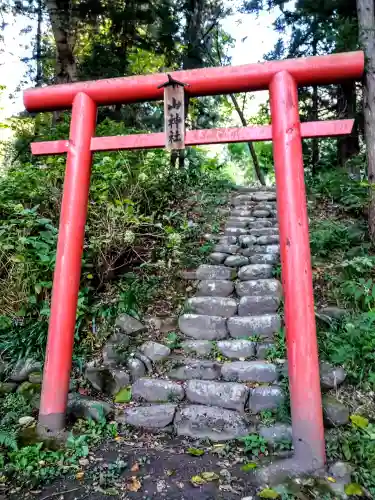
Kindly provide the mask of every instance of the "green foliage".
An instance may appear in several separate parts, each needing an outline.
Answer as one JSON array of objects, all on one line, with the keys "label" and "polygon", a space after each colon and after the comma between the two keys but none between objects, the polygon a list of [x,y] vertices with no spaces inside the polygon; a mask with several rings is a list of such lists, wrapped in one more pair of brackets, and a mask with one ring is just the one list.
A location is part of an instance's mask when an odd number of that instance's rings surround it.
[{"label": "green foliage", "polygon": [[310,240],[311,250],[314,257],[328,257],[333,252],[338,250],[343,251],[350,249],[353,245],[361,243],[365,239],[365,234],[360,226],[353,224],[349,225],[342,222],[327,220],[322,220],[312,223],[310,231]]},{"label": "green foliage", "polygon": [[245,453],[257,457],[261,454],[267,454],[267,441],[261,436],[257,434],[250,434],[242,438],[239,438],[238,441],[243,444]]},{"label": "green foliage", "polygon": [[271,361],[275,361],[277,359],[286,359],[286,342],[285,329],[281,329],[274,334],[274,339],[272,346],[268,349],[266,358]]}]

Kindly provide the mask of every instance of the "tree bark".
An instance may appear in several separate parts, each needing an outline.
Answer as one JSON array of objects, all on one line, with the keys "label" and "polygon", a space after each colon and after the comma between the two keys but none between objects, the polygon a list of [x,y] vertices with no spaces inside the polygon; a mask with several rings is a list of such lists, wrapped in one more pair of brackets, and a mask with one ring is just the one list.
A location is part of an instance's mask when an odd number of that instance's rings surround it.
[{"label": "tree bark", "polygon": [[76,29],[77,21],[72,14],[72,7],[64,0],[45,0],[45,4],[49,15],[56,46],[56,58],[55,83],[67,83],[77,81],[77,68],[74,53],[74,48],[76,40]]},{"label": "tree bark", "polygon": [[43,12],[42,0],[38,0],[37,7],[37,22],[36,45],[36,86],[38,87],[42,85],[43,73],[41,47],[42,28]]},{"label": "tree bark", "polygon": [[364,109],[365,137],[367,149],[367,159],[368,179],[370,187],[370,197],[368,217],[369,231],[372,242],[375,245],[375,145],[375,17],[374,0],[357,0],[357,9],[359,29],[359,39],[365,53],[366,63],[364,97]]},{"label": "tree bark", "polygon": [[[356,89],[354,81],[347,81],[340,84],[338,88],[338,100],[337,98],[338,116],[340,119],[351,118],[356,118]],[[343,168],[345,167],[348,160],[359,153],[360,148],[359,144],[358,129],[356,120],[351,134],[338,139],[338,152],[339,162]]]},{"label": "tree bark", "polygon": [[[262,185],[266,185],[265,179],[262,171],[260,167],[256,153],[252,141],[247,143],[249,150],[250,154],[253,162],[257,177]],[[238,114],[242,124],[245,128],[247,126],[247,122],[243,113],[234,94],[230,94],[231,99]]]}]

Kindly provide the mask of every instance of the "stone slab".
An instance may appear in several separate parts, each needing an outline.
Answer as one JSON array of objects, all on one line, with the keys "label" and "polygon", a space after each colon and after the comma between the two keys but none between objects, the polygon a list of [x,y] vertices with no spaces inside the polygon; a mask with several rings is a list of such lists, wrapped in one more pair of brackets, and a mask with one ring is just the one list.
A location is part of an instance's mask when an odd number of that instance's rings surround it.
[{"label": "stone slab", "polygon": [[227,326],[230,336],[234,338],[245,338],[251,336],[257,335],[263,338],[272,339],[274,333],[278,331],[281,327],[281,320],[279,314],[263,314],[265,315],[253,316],[238,316],[227,319]]},{"label": "stone slab", "polygon": [[181,360],[181,365],[174,368],[169,372],[169,378],[177,380],[189,380],[193,379],[214,380],[220,378],[221,370],[221,366],[219,363],[207,360],[193,359],[186,359],[185,364],[182,364],[184,360]]},{"label": "stone slab", "polygon": [[208,297],[199,296],[195,297],[192,297],[186,300],[185,305],[186,310],[190,313],[202,315],[228,317],[234,316],[237,312],[237,302],[233,298],[225,297]]},{"label": "stone slab", "polygon": [[255,351],[256,343],[248,340],[242,339],[236,340],[230,340],[218,341],[216,345],[221,354],[230,359],[249,358],[255,356]]},{"label": "stone slab", "polygon": [[278,254],[266,253],[264,254],[256,254],[249,257],[249,262],[252,264],[266,264],[274,266],[280,262],[280,258]]},{"label": "stone slab", "polygon": [[267,313],[274,313],[277,311],[280,304],[280,299],[275,296],[245,296],[241,297],[238,308],[238,315],[241,316],[259,315]]},{"label": "stone slab", "polygon": [[132,386],[132,398],[135,400],[143,400],[149,402],[174,402],[183,400],[185,396],[185,391],[181,384],[172,381],[159,379],[147,378],[139,378]]},{"label": "stone slab", "polygon": [[241,297],[244,296],[273,296],[281,298],[282,294],[282,287],[280,281],[273,279],[261,279],[257,280],[251,280],[247,281],[237,282],[235,286],[237,295]]},{"label": "stone slab", "polygon": [[208,296],[223,297],[227,297],[233,293],[234,289],[234,285],[233,281],[225,280],[203,280],[198,283],[196,294],[198,296]]},{"label": "stone slab", "polygon": [[269,386],[261,386],[251,389],[249,398],[248,407],[251,413],[257,414],[264,410],[272,410],[277,408],[284,402],[285,398],[284,394],[282,390],[279,386],[275,385]]},{"label": "stone slab", "polygon": [[171,352],[170,348],[162,344],[155,342],[151,341],[147,341],[140,347],[140,351],[148,357],[151,361],[156,362],[162,361],[168,357]]},{"label": "stone slab", "polygon": [[252,264],[245,266],[241,267],[238,272],[238,278],[242,281],[261,279],[271,278],[273,273],[273,267],[268,264]]},{"label": "stone slab", "polygon": [[213,264],[222,264],[228,256],[226,253],[218,252],[214,252],[210,254],[209,253],[208,260]]},{"label": "stone slab", "polygon": [[228,336],[228,332],[225,318],[216,316],[209,316],[193,314],[184,314],[179,317],[179,327],[180,331],[189,337],[198,340],[220,340],[225,338]]},{"label": "stone slab", "polygon": [[221,408],[197,405],[190,405],[179,410],[176,415],[174,423],[176,433],[180,436],[187,436],[196,439],[209,439],[217,442],[230,440],[245,436],[249,434],[251,430],[244,420],[237,412]]},{"label": "stone slab", "polygon": [[202,380],[190,380],[185,384],[186,397],[191,403],[195,403],[235,410],[243,414],[246,401],[247,401],[249,390],[245,385],[236,383],[226,382],[221,382]]},{"label": "stone slab", "polygon": [[244,382],[272,383],[278,379],[278,371],[276,365],[262,361],[236,361],[224,363],[221,370],[222,378],[227,381]]},{"label": "stone slab", "polygon": [[119,423],[123,423],[137,427],[148,429],[163,429],[170,425],[173,421],[177,406],[173,404],[156,404],[154,405],[137,407],[125,409],[123,415],[118,415],[116,419]]},{"label": "stone slab", "polygon": [[224,262],[224,265],[231,267],[238,268],[249,264],[249,260],[247,257],[240,255],[232,255],[230,256],[226,256],[226,258]]},{"label": "stone slab", "polygon": [[231,244],[225,243],[217,243],[219,244],[215,245],[213,249],[215,253],[235,254],[240,250],[240,246],[238,245]]},{"label": "stone slab", "polygon": [[185,352],[190,353],[194,353],[198,355],[205,356],[209,356],[213,348],[213,346],[212,342],[205,340],[187,340],[189,341],[184,341],[180,343],[181,347]]},{"label": "stone slab", "polygon": [[201,264],[196,271],[196,275],[198,280],[216,279],[219,280],[230,280],[236,278],[236,270],[225,266]]},{"label": "stone slab", "polygon": [[258,245],[269,245],[278,244],[279,242],[279,235],[266,235],[258,237],[257,242]]}]

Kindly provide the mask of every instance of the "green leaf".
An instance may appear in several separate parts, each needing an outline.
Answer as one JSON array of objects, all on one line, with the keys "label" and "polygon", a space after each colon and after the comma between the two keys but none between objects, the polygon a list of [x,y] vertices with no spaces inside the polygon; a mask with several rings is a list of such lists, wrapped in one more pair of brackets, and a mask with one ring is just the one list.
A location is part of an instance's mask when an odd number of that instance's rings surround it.
[{"label": "green leaf", "polygon": [[219,475],[213,472],[203,472],[202,471],[201,476],[205,481],[214,481],[219,479]]},{"label": "green leaf", "polygon": [[132,397],[132,394],[131,385],[120,390],[116,395],[114,401],[117,403],[126,403],[130,402]]},{"label": "green leaf", "polygon": [[194,486],[199,486],[205,484],[206,482],[201,476],[197,475],[191,478],[191,482],[193,485]]},{"label": "green leaf", "polygon": [[251,462],[242,466],[241,469],[242,471],[247,472],[256,468],[257,466],[257,464],[253,462]]},{"label": "green leaf", "polygon": [[369,424],[369,420],[366,418],[360,415],[355,415],[355,414],[350,416],[350,419],[353,425],[361,429],[365,429]]},{"label": "green leaf", "polygon": [[187,453],[193,456],[202,456],[205,452],[206,451],[196,448],[188,448],[187,451]]},{"label": "green leaf", "polygon": [[350,496],[364,496],[364,493],[362,488],[359,484],[355,483],[351,483],[347,485],[346,484],[344,490],[347,495]]},{"label": "green leaf", "polygon": [[264,489],[257,495],[261,498],[276,499],[280,497],[279,493],[272,489],[269,488],[265,488],[267,489]]}]

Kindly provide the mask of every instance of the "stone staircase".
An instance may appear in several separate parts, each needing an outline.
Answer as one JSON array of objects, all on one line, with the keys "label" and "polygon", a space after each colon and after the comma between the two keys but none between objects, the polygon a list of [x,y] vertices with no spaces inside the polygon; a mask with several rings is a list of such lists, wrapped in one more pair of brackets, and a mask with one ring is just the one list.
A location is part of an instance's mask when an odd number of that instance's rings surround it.
[{"label": "stone staircase", "polygon": [[209,259],[211,264],[202,264],[190,278],[198,279],[195,295],[186,300],[184,311],[179,320],[179,330],[183,339],[178,347],[171,352],[166,346],[148,341],[141,349],[155,364],[158,375],[142,376],[132,383],[132,398],[137,404],[123,409],[117,420],[126,424],[150,430],[174,430],[177,435],[219,441],[241,437],[257,432],[271,443],[276,439],[291,440],[291,428],[287,425],[262,426],[258,415],[263,410],[273,410],[283,403],[285,398],[280,382],[280,368],[266,359],[268,350],[272,347],[274,334],[280,330],[282,322],[279,310],[282,298],[282,285],[274,276],[275,267],[279,262],[279,241],[276,211],[276,195],[274,191],[244,188],[232,196],[230,212],[223,233],[218,238]]}]

